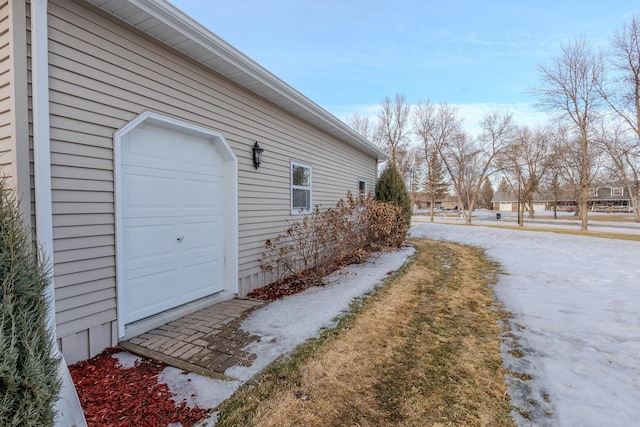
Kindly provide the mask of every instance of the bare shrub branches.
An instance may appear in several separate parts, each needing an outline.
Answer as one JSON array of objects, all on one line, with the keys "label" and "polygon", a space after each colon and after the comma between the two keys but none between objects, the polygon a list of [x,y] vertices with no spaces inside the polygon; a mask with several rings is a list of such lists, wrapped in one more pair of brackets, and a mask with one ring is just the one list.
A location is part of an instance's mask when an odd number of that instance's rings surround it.
[{"label": "bare shrub branches", "polygon": [[345,265],[360,262],[365,259],[373,252],[401,246],[407,234],[408,226],[402,218],[402,208],[391,203],[384,203],[365,195],[355,196],[348,192],[346,200],[340,200],[335,207],[323,210],[316,205],[312,212],[300,220],[294,222],[282,233],[275,238],[266,241],[266,250],[259,262],[263,271],[280,274],[280,279],[287,278],[305,285],[321,285],[323,277]]}]

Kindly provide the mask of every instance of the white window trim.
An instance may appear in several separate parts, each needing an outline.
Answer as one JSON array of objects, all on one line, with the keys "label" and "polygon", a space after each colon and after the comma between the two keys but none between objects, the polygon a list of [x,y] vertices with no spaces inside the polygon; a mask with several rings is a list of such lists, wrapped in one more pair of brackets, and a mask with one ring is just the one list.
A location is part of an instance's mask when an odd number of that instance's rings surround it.
[{"label": "white window trim", "polygon": [[[358,187],[357,192],[358,190],[358,195],[362,194],[365,195],[365,196],[368,195],[369,191],[368,184],[366,179],[359,178],[358,181]],[[363,183],[364,183],[364,192],[362,193],[360,191],[360,184]]]},{"label": "white window trim", "polygon": [[[305,163],[291,160],[289,169],[290,175],[290,203],[291,215],[297,215],[306,214],[310,212],[312,208],[313,204],[312,192],[313,182],[313,173],[312,166]],[[299,186],[293,184],[293,167],[296,166],[303,167],[309,169],[309,186]],[[309,192],[309,209],[304,209],[294,208],[293,205],[294,200],[293,193],[293,189],[308,190]]]}]

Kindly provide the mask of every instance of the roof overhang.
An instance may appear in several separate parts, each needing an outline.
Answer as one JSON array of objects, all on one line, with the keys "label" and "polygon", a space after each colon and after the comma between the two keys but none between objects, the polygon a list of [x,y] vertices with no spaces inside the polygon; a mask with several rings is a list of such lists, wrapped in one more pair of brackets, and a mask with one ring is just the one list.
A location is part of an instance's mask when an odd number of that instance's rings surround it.
[{"label": "roof overhang", "polygon": [[388,158],[384,152],[352,129],[343,122],[248,57],[174,6],[165,0],[85,0],[163,43],[188,56],[219,74],[320,129],[380,161]]}]

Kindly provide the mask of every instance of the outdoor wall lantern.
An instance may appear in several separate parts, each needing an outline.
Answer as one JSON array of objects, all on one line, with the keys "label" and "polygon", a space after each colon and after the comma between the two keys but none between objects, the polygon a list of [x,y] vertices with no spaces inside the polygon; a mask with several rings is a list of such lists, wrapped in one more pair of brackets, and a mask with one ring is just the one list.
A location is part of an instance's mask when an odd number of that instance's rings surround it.
[{"label": "outdoor wall lantern", "polygon": [[253,161],[255,169],[258,169],[261,163],[262,155],[264,149],[260,147],[257,141],[256,141],[252,148],[253,154]]}]

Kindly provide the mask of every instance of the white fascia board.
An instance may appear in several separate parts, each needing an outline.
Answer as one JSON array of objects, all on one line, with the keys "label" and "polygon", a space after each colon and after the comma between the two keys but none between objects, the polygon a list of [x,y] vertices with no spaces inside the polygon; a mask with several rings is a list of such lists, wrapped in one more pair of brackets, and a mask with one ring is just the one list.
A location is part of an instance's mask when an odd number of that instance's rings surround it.
[{"label": "white fascia board", "polygon": [[[186,48],[182,51],[187,55],[251,91],[309,122],[328,133],[346,142],[380,161],[387,158],[386,153],[356,132],[343,122],[241,52],[186,14],[165,0],[122,0],[127,4],[132,5],[145,12],[165,25],[193,41],[209,52],[222,59],[228,67],[227,70],[215,68],[207,64],[203,56],[190,54]],[[115,9],[109,10],[109,3],[102,0],[88,0],[128,23],[127,16],[120,16]],[[154,37],[160,41],[169,44],[159,36]],[[134,26],[135,22],[128,22]],[[176,46],[172,46],[176,49],[181,50]]]}]

